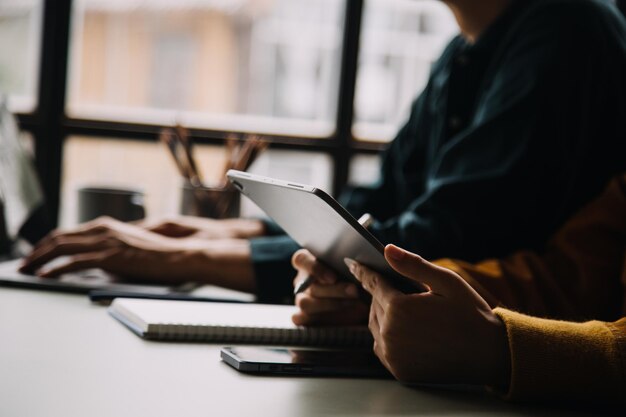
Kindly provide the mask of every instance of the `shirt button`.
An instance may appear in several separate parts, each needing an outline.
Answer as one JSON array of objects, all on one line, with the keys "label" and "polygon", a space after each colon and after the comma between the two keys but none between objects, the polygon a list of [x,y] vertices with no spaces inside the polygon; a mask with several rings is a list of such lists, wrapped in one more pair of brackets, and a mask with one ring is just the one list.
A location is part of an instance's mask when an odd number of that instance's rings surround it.
[{"label": "shirt button", "polygon": [[460,118],[456,116],[451,116],[453,117],[450,117],[448,122],[449,128],[453,131],[454,131],[458,130],[461,126],[462,122]]}]

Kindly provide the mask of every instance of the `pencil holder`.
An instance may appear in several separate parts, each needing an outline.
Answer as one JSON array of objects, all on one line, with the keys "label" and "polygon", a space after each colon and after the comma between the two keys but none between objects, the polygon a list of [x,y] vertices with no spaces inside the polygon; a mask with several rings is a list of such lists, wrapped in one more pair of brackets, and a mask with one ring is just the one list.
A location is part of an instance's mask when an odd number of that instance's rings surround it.
[{"label": "pencil holder", "polygon": [[239,217],[241,200],[239,191],[229,184],[228,186],[221,188],[217,188],[191,185],[188,181],[183,184],[181,204],[181,214],[186,215],[219,219]]}]

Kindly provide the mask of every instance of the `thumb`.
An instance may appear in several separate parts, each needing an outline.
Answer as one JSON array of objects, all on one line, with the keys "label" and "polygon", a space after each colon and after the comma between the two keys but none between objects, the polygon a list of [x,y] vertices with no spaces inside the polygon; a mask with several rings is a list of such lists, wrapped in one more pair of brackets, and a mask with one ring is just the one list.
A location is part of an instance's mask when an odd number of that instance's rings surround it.
[{"label": "thumb", "polygon": [[418,255],[407,251],[389,243],[385,248],[384,254],[387,261],[392,268],[402,275],[416,281],[429,287],[431,292],[441,295],[452,295],[458,287],[458,279],[453,272],[444,268],[435,265],[427,261]]}]

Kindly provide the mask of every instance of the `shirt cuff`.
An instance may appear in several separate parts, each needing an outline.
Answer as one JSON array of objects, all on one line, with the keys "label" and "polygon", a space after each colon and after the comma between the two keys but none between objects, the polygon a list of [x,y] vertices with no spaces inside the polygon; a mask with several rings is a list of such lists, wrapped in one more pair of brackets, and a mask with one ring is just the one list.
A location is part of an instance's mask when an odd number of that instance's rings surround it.
[{"label": "shirt cuff", "polygon": [[497,308],[493,311],[506,325],[511,361],[511,378],[510,385],[505,397],[510,400],[532,401],[583,402],[602,404],[624,403],[623,392],[623,384],[619,362],[619,353],[614,336],[605,323],[597,321],[578,323],[544,319],[531,317],[501,308]]},{"label": "shirt cuff", "polygon": [[259,220],[263,224],[264,228],[264,236],[270,236],[285,235],[284,230],[276,223],[272,219],[268,218],[261,217],[255,219]]},{"label": "shirt cuff", "polygon": [[291,265],[291,258],[294,252],[300,248],[297,243],[286,235],[280,235],[255,238],[250,240],[251,258],[255,275],[257,287],[257,296],[260,303],[293,304],[293,280],[296,274],[294,269]]}]

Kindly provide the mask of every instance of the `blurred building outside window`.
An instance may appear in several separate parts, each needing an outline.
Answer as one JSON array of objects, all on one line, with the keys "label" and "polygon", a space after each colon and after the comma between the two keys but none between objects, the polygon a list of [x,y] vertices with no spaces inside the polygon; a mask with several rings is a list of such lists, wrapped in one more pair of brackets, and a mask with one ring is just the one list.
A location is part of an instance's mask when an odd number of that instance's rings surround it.
[{"label": "blurred building outside window", "polygon": [[353,134],[357,139],[386,142],[392,140],[399,129],[408,117],[411,104],[424,88],[427,82],[432,64],[438,59],[446,45],[459,30],[456,21],[447,6],[438,0],[366,0],[364,7],[361,41],[355,97],[355,114],[353,126]]},{"label": "blurred building outside window", "polygon": [[73,25],[71,40],[68,113],[72,117],[91,119],[166,124],[177,121],[193,127],[230,131],[247,131],[315,137],[330,136],[334,131],[345,5],[345,0],[74,0]]},{"label": "blurred building outside window", "polygon": [[30,112],[35,111],[39,70],[42,17],[42,0],[0,0],[0,93],[9,96],[9,109],[13,112]]}]

